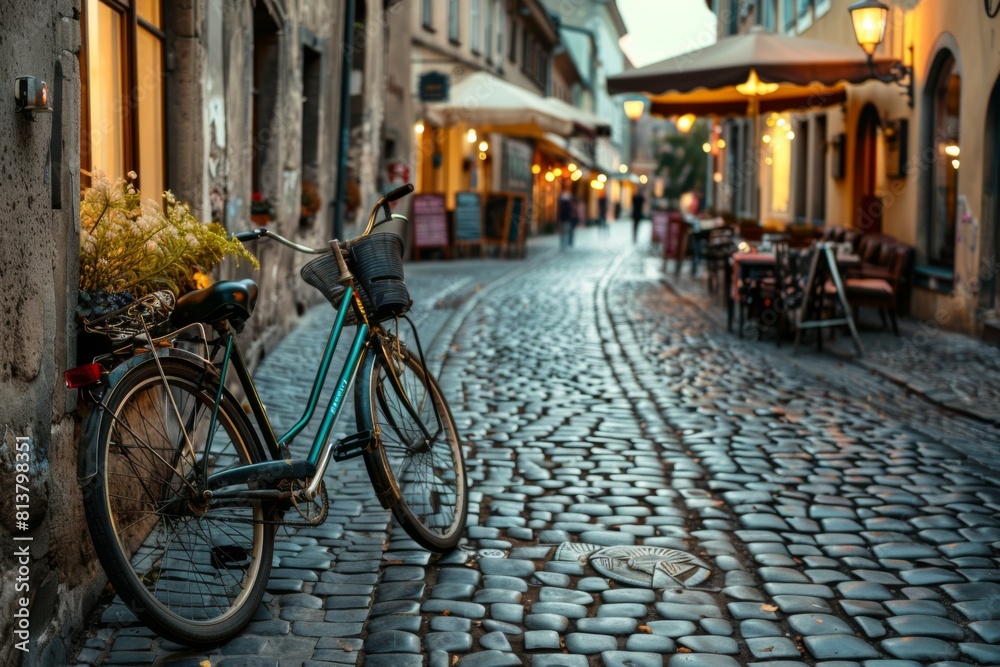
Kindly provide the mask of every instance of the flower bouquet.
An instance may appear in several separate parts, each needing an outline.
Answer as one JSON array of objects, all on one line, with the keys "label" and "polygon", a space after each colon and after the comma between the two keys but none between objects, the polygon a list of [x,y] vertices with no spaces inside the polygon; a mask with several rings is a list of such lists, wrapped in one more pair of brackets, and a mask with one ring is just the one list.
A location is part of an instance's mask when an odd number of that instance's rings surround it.
[{"label": "flower bouquet", "polygon": [[80,268],[78,314],[85,322],[103,317],[151,294],[167,290],[175,296],[212,284],[207,274],[226,256],[233,256],[237,262],[244,258],[259,269],[256,258],[217,223],[203,223],[193,216],[188,205],[177,200],[169,191],[164,193],[162,210],[153,200],[144,200],[132,182],[138,176],[129,171],[128,180],[119,179],[113,183],[101,172],[94,172],[91,187],[84,190],[81,205]]}]

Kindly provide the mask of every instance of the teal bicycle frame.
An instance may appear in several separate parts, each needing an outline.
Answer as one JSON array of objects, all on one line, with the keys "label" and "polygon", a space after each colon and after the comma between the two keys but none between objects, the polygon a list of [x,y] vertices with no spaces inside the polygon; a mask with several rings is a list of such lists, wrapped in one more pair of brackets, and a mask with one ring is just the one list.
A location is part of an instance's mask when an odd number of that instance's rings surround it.
[{"label": "teal bicycle frame", "polygon": [[[259,427],[272,460],[229,469],[208,477],[207,488],[211,490],[256,480],[270,481],[285,478],[313,478],[305,491],[305,496],[311,499],[319,492],[321,481],[332,456],[335,444],[330,436],[339,417],[348,389],[354,384],[363,359],[370,346],[370,328],[363,322],[359,322],[355,336],[332,397],[316,435],[307,459],[285,459],[286,447],[307,425],[313,417],[353,301],[353,287],[347,286],[332,329],[303,415],[280,439],[276,437],[241,352],[235,342],[235,336],[229,331],[223,336],[224,352],[220,367],[220,378],[211,424],[215,421],[224,390],[227,367],[233,366]],[[204,459],[207,463],[212,444],[210,428]],[[245,489],[235,494],[240,496],[263,495]]]}]

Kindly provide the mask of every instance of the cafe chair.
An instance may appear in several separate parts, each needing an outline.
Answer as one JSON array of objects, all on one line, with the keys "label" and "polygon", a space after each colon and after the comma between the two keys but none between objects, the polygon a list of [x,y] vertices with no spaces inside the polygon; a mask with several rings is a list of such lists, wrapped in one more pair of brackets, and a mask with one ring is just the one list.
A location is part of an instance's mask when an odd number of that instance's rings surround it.
[{"label": "cafe chair", "polygon": [[783,338],[788,330],[788,323],[791,316],[800,309],[804,301],[804,287],[808,277],[811,255],[791,248],[788,242],[779,242],[774,244],[775,260],[775,269],[773,278],[762,278],[763,300],[764,309],[771,308],[775,313],[778,329],[776,340],[776,346],[780,347]]},{"label": "cafe chair", "polygon": [[707,278],[709,291],[713,293],[728,282],[725,278],[726,273],[729,269],[729,258],[736,249],[734,227],[728,225],[709,231],[702,255],[705,260],[708,272]]},{"label": "cafe chair", "polygon": [[845,283],[847,298],[856,314],[860,308],[874,308],[878,310],[883,326],[887,325],[887,313],[895,336],[899,335],[896,317],[897,299],[900,286],[900,279],[908,259],[906,247],[895,247],[891,257],[887,258],[889,265],[887,273],[881,277],[848,277]]}]

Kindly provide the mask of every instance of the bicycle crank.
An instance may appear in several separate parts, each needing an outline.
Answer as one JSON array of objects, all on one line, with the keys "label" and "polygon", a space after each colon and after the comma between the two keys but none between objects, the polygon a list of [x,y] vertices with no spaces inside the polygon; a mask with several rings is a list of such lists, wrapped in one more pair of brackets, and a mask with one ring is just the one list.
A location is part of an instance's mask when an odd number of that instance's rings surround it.
[{"label": "bicycle crank", "polygon": [[[291,499],[292,507],[307,525],[316,526],[322,524],[327,518],[329,511],[329,501],[325,481],[321,482],[318,494],[311,500],[305,497],[304,492],[310,482],[309,478],[302,480],[292,480]],[[287,521],[282,521],[286,525],[295,525],[297,524]]]}]

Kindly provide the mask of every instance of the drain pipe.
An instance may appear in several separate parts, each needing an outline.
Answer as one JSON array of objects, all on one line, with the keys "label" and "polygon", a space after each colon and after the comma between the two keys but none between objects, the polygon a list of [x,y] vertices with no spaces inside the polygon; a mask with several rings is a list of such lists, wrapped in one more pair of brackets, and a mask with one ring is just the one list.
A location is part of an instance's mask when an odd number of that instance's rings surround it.
[{"label": "drain pipe", "polygon": [[353,67],[354,41],[354,27],[356,12],[356,0],[346,0],[345,22],[343,36],[340,113],[339,118],[340,131],[338,149],[339,164],[337,173],[336,192],[333,210],[333,238],[341,238],[343,234],[346,209],[346,183],[347,177],[350,131],[351,77]]}]

